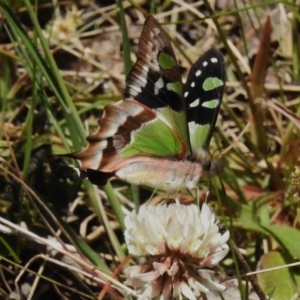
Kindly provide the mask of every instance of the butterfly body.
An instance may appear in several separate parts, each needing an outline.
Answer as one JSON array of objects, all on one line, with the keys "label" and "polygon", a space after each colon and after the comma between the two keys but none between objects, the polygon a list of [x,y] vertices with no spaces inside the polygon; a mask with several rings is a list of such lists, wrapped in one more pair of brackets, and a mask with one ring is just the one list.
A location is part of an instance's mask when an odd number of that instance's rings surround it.
[{"label": "butterfly body", "polygon": [[87,138],[89,145],[83,150],[70,156],[79,160],[81,173],[97,184],[105,184],[107,180],[115,176],[134,184],[144,185],[170,192],[180,191],[185,192],[196,187],[203,176],[213,176],[221,170],[219,163],[211,158],[207,151],[222,99],[225,81],[224,61],[222,56],[217,50],[211,49],[195,63],[191,69],[185,87],[181,81],[181,76],[174,52],[166,34],[157,21],[151,15],[146,21],[141,35],[137,60],[126,81],[125,99],[105,106],[102,117],[98,120],[99,129]]},{"label": "butterfly body", "polygon": [[181,192],[186,193],[197,187],[201,178],[213,176],[220,172],[221,168],[217,161],[212,163],[215,165],[206,171],[202,163],[197,161],[192,161],[186,160],[176,161],[168,159],[164,159],[149,157],[138,159],[131,163],[116,172],[116,176],[133,184],[149,186],[155,189],[167,191],[169,193]]}]

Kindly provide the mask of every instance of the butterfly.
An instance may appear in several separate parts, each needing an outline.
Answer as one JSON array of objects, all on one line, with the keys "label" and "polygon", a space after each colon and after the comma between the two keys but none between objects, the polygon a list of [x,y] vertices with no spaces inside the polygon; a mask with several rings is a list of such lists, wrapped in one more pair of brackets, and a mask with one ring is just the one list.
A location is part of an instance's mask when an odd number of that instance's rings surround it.
[{"label": "butterfly", "polygon": [[187,192],[197,187],[203,176],[212,176],[218,174],[221,168],[219,163],[210,157],[208,149],[217,118],[223,95],[225,84],[225,66],[224,59],[221,53],[215,49],[209,50],[193,64],[189,72],[186,84],[182,84],[180,70],[172,46],[166,33],[154,17],[150,16],[145,21],[139,41],[137,60],[127,78],[124,99],[108,105],[104,108],[102,117],[98,121],[99,129],[87,138],[88,146],[79,152],[68,155],[79,161],[81,174],[86,177],[94,184],[103,185],[110,179],[115,176],[132,184],[143,185],[169,192]]}]

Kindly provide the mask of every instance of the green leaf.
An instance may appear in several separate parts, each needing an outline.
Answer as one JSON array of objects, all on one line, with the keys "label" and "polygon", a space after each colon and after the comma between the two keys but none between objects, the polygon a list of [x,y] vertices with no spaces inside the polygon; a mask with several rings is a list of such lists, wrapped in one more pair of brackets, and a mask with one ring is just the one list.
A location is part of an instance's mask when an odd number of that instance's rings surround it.
[{"label": "green leaf", "polygon": [[300,259],[300,251],[299,253],[300,245],[300,231],[290,227],[282,225],[280,226],[276,225],[273,225],[269,226],[262,226],[262,228],[266,230],[281,246],[284,249],[290,254],[292,258],[296,259]]},{"label": "green leaf", "polygon": [[[271,298],[275,300],[286,300],[292,298],[296,291],[295,287],[293,283],[293,279],[289,269],[287,268],[276,270],[272,270],[269,272],[262,273],[257,275],[258,281],[259,284],[265,293]],[[266,269],[281,266],[286,264],[285,260],[279,252],[270,252],[261,257],[260,263],[261,269]]]}]

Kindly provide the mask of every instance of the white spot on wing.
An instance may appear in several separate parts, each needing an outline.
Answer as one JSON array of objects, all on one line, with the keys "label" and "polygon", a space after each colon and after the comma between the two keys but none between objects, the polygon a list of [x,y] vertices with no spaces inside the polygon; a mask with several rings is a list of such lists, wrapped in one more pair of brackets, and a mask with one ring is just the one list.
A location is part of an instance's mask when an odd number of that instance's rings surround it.
[{"label": "white spot on wing", "polygon": [[158,94],[160,89],[163,88],[164,84],[162,77],[160,77],[155,83],[154,90],[154,94],[156,95]]},{"label": "white spot on wing", "polygon": [[148,72],[149,70],[149,66],[143,66],[141,70],[140,76],[139,77],[140,85],[143,87],[145,87],[147,83]]},{"label": "white spot on wing", "polygon": [[89,155],[88,160],[83,160],[80,165],[80,168],[84,170],[88,168],[92,168],[97,169],[99,166],[103,157],[103,149],[107,148],[107,140],[100,141],[102,142],[97,143],[96,148],[93,149],[97,151],[93,151],[92,155]]},{"label": "white spot on wing", "polygon": [[213,63],[217,63],[218,61],[218,59],[214,57],[212,58],[211,59],[212,64]]},{"label": "white spot on wing", "polygon": [[196,77],[200,76],[202,72],[201,70],[197,70],[196,74],[195,72]]},{"label": "white spot on wing", "polygon": [[184,93],[184,97],[186,98],[188,96],[189,92],[188,91]]},{"label": "white spot on wing", "polygon": [[[142,106],[138,105],[133,105],[131,106],[130,107],[130,116],[134,117],[138,115],[144,111],[144,108]],[[125,123],[125,120],[124,121]]]},{"label": "white spot on wing", "polygon": [[130,95],[135,96],[137,96],[142,91],[140,86],[135,85],[131,85],[130,88]]},{"label": "white spot on wing", "polygon": [[208,62],[206,61],[205,62],[204,60],[203,65],[205,68],[208,64]]},{"label": "white spot on wing", "polygon": [[192,82],[191,85],[191,87],[195,87],[195,82]]},{"label": "white spot on wing", "polygon": [[158,28],[154,28],[154,34],[157,35],[160,33],[160,29]]},{"label": "white spot on wing", "polygon": [[172,84],[168,83],[167,84],[166,86],[167,90],[172,91],[173,91]]},{"label": "white spot on wing", "polygon": [[199,104],[200,99],[198,98],[191,103],[190,104],[189,106],[193,108],[193,107],[197,107]]},{"label": "white spot on wing", "polygon": [[147,65],[142,65],[142,69],[147,73],[149,72],[149,66]]},{"label": "white spot on wing", "polygon": [[[108,126],[103,131],[103,132],[105,136],[106,137],[110,137],[115,135],[118,129],[119,125],[120,124],[124,123],[126,120],[125,118],[122,123],[115,124]],[[101,147],[99,148],[102,149],[106,148],[107,144],[108,143],[105,141],[102,141],[97,144],[97,147]],[[103,146],[102,146],[104,142],[106,142],[106,144]]]},{"label": "white spot on wing", "polygon": [[[107,148],[108,144],[108,141],[107,140],[104,140],[100,141],[97,145],[99,148],[98,149],[102,150]],[[100,160],[102,159],[102,153],[101,151],[101,157],[98,152],[97,154],[98,156],[99,161]]]}]

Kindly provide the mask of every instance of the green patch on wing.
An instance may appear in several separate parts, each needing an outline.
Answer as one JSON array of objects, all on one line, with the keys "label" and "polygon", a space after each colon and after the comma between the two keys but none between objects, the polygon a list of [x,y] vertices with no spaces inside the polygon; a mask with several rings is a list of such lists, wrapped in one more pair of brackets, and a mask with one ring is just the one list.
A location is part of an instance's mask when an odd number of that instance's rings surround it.
[{"label": "green patch on wing", "polygon": [[216,99],[208,101],[202,103],[202,107],[210,108],[213,109],[217,107],[219,105],[220,101],[219,99]]},{"label": "green patch on wing", "polygon": [[169,70],[177,66],[177,64],[174,58],[168,54],[163,52],[158,55],[158,60],[159,64],[163,70]]},{"label": "green patch on wing", "polygon": [[194,122],[189,122],[189,126],[190,138],[191,146],[193,150],[199,149],[203,146],[209,132],[210,128],[210,124],[201,125],[197,124]]},{"label": "green patch on wing", "polygon": [[155,87],[158,89],[160,89],[164,87],[164,83],[162,77],[158,77],[160,78],[155,82]]},{"label": "green patch on wing", "polygon": [[189,104],[191,105],[188,106],[193,107],[197,107],[199,105],[200,101],[200,100],[198,97],[196,100]]},{"label": "green patch on wing", "polygon": [[128,157],[136,155],[146,155],[161,156],[178,157],[182,153],[183,149],[183,145],[182,143],[172,128],[167,125],[162,119],[156,118],[156,119],[147,123],[144,123],[142,127],[135,131],[131,132],[131,142],[122,150],[121,155],[125,157]]},{"label": "green patch on wing", "polygon": [[177,132],[179,136],[178,139],[181,139],[181,143],[183,143],[186,147],[186,151],[188,151],[184,154],[188,156],[192,153],[188,153],[190,152],[190,148],[189,133],[186,131],[188,130],[187,125],[186,115],[184,111],[183,110],[178,112],[177,112],[173,110],[169,107],[158,108],[159,113],[161,113],[166,121],[169,125],[171,127]]},{"label": "green patch on wing", "polygon": [[223,85],[224,84],[223,81],[216,77],[210,77],[206,79],[203,83],[203,89],[206,91],[210,91]]},{"label": "green patch on wing", "polygon": [[182,94],[182,84],[179,82],[175,82],[173,83],[168,83],[166,86],[167,89],[176,93],[181,96]]}]

